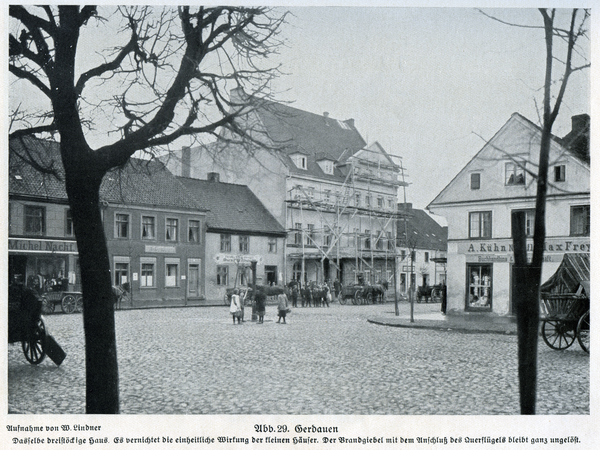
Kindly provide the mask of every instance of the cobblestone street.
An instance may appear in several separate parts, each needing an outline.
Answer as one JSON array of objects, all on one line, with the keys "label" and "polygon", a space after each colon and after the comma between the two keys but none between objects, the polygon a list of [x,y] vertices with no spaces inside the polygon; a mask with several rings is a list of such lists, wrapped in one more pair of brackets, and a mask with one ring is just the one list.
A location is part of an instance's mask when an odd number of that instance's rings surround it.
[{"label": "cobblestone street", "polygon": [[[121,404],[121,413],[128,414],[294,414],[492,415],[519,414],[517,367],[517,339],[514,335],[467,333],[381,326],[368,323],[366,317],[393,315],[394,304],[356,306],[333,304],[328,308],[297,308],[290,314],[286,325],[276,323],[276,307],[268,306],[264,325],[250,322],[250,308],[246,309],[246,323],[234,326],[226,307],[130,310],[116,311]],[[10,413],[47,414],[81,414],[85,412],[85,382],[82,319],[80,315],[45,315],[46,327],[68,354],[61,367],[56,367],[48,358],[38,366],[32,366],[25,360],[19,343],[8,346],[8,404]],[[537,414],[589,414],[589,356],[576,344],[562,352],[550,349],[539,339]],[[415,304],[415,316],[439,311],[439,305]],[[401,303],[401,314],[407,314],[409,305]]]}]

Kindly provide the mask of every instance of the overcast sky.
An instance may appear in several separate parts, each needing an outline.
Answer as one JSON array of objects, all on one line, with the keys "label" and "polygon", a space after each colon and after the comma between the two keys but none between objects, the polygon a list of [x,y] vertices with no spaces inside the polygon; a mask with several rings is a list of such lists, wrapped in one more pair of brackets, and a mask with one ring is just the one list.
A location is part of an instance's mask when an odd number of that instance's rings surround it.
[{"label": "overcast sky", "polygon": [[[355,125],[369,144],[377,140],[389,154],[399,156],[408,176],[407,201],[423,209],[516,111],[538,124],[536,105],[541,105],[545,58],[543,30],[508,26],[490,19],[473,7],[449,8],[381,6],[373,7],[345,6],[340,7],[291,7],[287,25],[281,31],[288,45],[280,50],[281,69],[288,74],[279,78],[274,86],[280,99],[292,102],[292,106],[318,114],[326,111],[335,119],[355,119]],[[571,78],[567,95],[553,132],[560,137],[569,132],[571,115],[590,112],[589,71],[575,73]],[[505,8],[484,11],[505,21],[526,25],[543,26],[542,17],[537,9]],[[408,5],[407,1],[397,0],[390,5]],[[562,0],[560,5],[571,6],[572,0]],[[424,0],[429,5],[440,1]]]},{"label": "overcast sky", "polygon": [[[543,30],[511,27],[492,20],[472,8],[324,7],[294,8],[284,33],[289,46],[281,51],[283,70],[290,74],[278,80],[277,88],[288,91],[279,97],[294,101],[292,106],[315,113],[329,112],[332,117],[339,119],[354,118],[356,127],[369,143],[376,140],[390,153],[401,157],[408,174],[407,201],[423,209],[516,111],[535,123],[539,122],[536,104],[541,106],[545,59]],[[554,130],[556,135],[563,136],[570,130],[570,116],[590,112],[589,71],[574,74],[570,81],[567,96]],[[542,18],[538,9],[491,9],[485,11],[508,22],[542,26]]]}]

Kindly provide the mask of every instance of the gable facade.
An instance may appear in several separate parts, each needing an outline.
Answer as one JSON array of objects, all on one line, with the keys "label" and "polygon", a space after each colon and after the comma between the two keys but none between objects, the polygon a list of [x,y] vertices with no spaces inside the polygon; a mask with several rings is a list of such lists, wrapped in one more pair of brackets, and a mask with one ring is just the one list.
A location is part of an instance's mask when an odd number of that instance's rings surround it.
[{"label": "gable facade", "polygon": [[[541,129],[519,114],[513,114],[510,119],[427,207],[433,213],[445,217],[448,223],[448,312],[456,314],[493,314],[510,317],[513,313],[511,286],[514,259],[512,250],[511,219],[513,211],[525,211],[527,220],[528,252],[531,258],[538,162],[541,136]],[[563,140],[555,137],[551,141],[548,194],[546,208],[546,242],[542,281],[550,277],[558,267],[565,252],[590,253],[590,165],[570,150]]]}]

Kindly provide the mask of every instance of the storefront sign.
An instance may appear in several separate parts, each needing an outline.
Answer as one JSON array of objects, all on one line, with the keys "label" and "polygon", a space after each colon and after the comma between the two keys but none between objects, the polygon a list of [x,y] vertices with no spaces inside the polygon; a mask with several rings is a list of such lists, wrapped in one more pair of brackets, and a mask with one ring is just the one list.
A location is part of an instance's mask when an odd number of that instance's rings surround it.
[{"label": "storefront sign", "polygon": [[77,245],[75,241],[62,241],[35,239],[19,239],[9,238],[8,247],[9,251],[25,252],[48,253],[71,254],[77,254]]},{"label": "storefront sign", "polygon": [[[514,249],[512,240],[498,240],[496,241],[469,241],[457,243],[457,253],[462,254],[504,254],[512,254]],[[544,253],[556,253],[575,252],[590,253],[590,238],[573,238],[571,239],[547,239],[544,246]],[[527,242],[527,252],[533,252],[533,242]]]},{"label": "storefront sign", "polygon": [[172,253],[176,253],[176,248],[173,246],[164,246],[150,245],[146,245],[145,248],[145,252],[148,253],[165,253],[169,254]]},{"label": "storefront sign", "polygon": [[250,255],[246,254],[242,255],[236,254],[227,254],[219,253],[214,256],[214,261],[218,264],[249,264],[256,261],[259,265],[262,261],[262,257],[259,255]]}]

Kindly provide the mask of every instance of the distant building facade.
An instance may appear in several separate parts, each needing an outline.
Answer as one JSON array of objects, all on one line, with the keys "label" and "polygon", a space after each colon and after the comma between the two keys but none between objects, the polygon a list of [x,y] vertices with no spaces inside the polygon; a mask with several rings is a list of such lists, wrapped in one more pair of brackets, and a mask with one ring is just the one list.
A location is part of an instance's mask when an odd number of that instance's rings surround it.
[{"label": "distant building facade", "polygon": [[[160,162],[133,159],[122,168],[113,170],[106,175],[100,189],[102,214],[110,261],[113,285],[129,284],[134,306],[181,304],[191,301],[205,301],[204,265],[205,261],[205,213],[195,202],[182,185]],[[81,291],[79,260],[70,210],[63,181],[51,175],[44,175],[19,159],[11,157],[9,171],[9,277],[17,277],[40,292],[59,288],[66,291]],[[29,152],[44,160],[60,161],[57,142],[30,138],[10,141],[10,146],[26,147]]]},{"label": "distant building facade", "polygon": [[206,296],[209,302],[222,302],[228,291],[236,287],[248,287],[255,281],[258,285],[283,283],[285,230],[250,190],[247,186],[221,182],[217,173],[211,173],[208,180],[202,180],[182,177],[178,178],[203,210],[206,210],[206,245],[205,278]]},{"label": "distant building facade", "polygon": [[[482,314],[512,317],[514,310],[511,288],[514,268],[513,245],[511,233],[511,214],[516,211],[524,211],[526,215],[525,233],[528,237],[528,254],[531,258],[533,229],[535,217],[536,175],[538,165],[541,133],[540,128],[516,112],[496,134],[438,195],[427,207],[430,211],[447,219],[448,225],[447,281],[448,303],[447,310],[449,314]],[[546,208],[546,242],[542,278],[542,283],[553,274],[560,264],[565,253],[590,253],[590,190],[589,115],[573,116],[573,130],[563,138],[553,137],[550,152],[549,181]]]},{"label": "distant building facade", "polygon": [[175,157],[171,156],[165,163],[174,174],[204,179],[212,172],[219,172],[222,181],[247,185],[286,231],[283,277],[276,282],[300,280],[305,283],[331,281],[338,277],[346,284],[355,283],[360,272],[371,282],[392,281],[395,267],[397,220],[400,216],[397,207],[398,188],[404,185],[402,167],[376,142],[368,146],[355,127],[353,120],[337,120],[326,114],[314,114],[284,105],[268,102],[251,112],[240,125],[256,133],[256,139],[265,142],[265,148],[258,147],[250,154],[238,146],[229,144],[215,144],[204,147],[182,149]]}]

